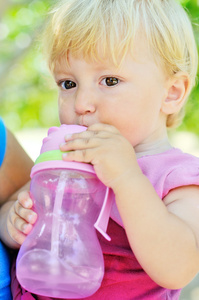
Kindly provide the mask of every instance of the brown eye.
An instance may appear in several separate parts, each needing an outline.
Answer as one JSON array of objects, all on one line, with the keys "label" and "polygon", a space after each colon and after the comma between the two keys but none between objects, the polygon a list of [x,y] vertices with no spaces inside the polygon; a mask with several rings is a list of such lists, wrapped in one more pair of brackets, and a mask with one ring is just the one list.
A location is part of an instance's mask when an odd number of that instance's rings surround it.
[{"label": "brown eye", "polygon": [[109,86],[113,86],[117,84],[118,84],[119,81],[118,78],[112,77],[107,77],[105,80],[106,85]]},{"label": "brown eye", "polygon": [[61,83],[61,87],[64,89],[70,89],[76,87],[76,83],[72,81],[68,80],[66,80]]}]

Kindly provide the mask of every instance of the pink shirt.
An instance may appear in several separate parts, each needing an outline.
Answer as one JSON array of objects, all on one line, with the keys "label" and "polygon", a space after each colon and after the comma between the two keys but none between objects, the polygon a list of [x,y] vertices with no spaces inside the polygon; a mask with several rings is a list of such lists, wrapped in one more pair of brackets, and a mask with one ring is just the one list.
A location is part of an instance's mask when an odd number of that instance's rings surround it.
[{"label": "pink shirt", "polygon": [[[179,299],[180,290],[168,290],[157,285],[144,271],[137,260],[129,245],[116,204],[114,203],[112,208],[111,217],[108,228],[108,233],[111,238],[111,242],[107,241],[99,234],[98,235],[103,250],[105,265],[105,274],[100,289],[94,295],[87,298],[89,300],[113,300],[117,299],[126,300],[175,300]],[[199,185],[199,158],[183,153],[178,149],[172,148],[171,150],[157,155],[143,157],[137,160],[141,169],[151,182],[160,198],[162,199],[173,189],[181,186],[190,185]],[[46,300],[51,298],[32,295],[20,287],[15,276],[14,265],[12,272],[12,282],[13,300]]]}]

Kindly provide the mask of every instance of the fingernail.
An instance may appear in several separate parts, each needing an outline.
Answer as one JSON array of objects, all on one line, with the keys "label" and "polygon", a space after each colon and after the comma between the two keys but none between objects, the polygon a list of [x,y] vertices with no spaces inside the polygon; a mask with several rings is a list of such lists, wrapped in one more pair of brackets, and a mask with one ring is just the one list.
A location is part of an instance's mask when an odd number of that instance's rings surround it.
[{"label": "fingernail", "polygon": [[66,152],[65,153],[64,152],[62,156],[63,158],[63,159],[67,157],[68,153]]},{"label": "fingernail", "polygon": [[22,228],[23,233],[27,234],[28,233],[29,233],[32,227],[31,224],[24,224]]},{"label": "fingernail", "polygon": [[65,136],[65,140],[67,140],[71,138],[72,136],[72,134],[68,134],[66,135]]},{"label": "fingernail", "polygon": [[29,215],[28,217],[28,221],[30,224],[33,218],[33,215]]},{"label": "fingernail", "polygon": [[33,215],[29,215],[28,218],[28,222],[32,224],[33,223],[36,221],[37,217],[37,215],[35,214],[31,214]]},{"label": "fingernail", "polygon": [[26,208],[28,208],[32,205],[32,201],[29,199],[27,199],[24,204],[25,209]]},{"label": "fingernail", "polygon": [[64,147],[66,144],[67,143],[62,143],[61,142],[60,147]]},{"label": "fingernail", "polygon": [[27,228],[27,224],[25,224],[24,226],[23,224],[22,231],[23,232],[25,233]]}]

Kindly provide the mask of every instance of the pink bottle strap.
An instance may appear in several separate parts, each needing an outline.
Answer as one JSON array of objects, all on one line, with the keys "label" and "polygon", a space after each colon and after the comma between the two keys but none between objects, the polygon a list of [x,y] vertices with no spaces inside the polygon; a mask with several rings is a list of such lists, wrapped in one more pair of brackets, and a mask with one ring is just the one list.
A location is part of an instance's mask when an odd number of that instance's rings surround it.
[{"label": "pink bottle strap", "polygon": [[107,186],[106,191],[104,201],[99,215],[97,220],[94,225],[94,226],[109,242],[111,239],[107,233],[106,232],[110,215],[112,206],[112,201],[113,201],[112,197],[109,197],[109,192],[110,190]]}]

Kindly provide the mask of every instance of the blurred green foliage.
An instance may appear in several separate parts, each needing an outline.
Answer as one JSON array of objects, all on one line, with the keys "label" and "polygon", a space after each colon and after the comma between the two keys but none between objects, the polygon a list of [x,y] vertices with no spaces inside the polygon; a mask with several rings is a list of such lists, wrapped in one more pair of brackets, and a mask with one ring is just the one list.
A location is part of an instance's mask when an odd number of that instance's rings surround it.
[{"label": "blurred green foliage", "polygon": [[53,81],[45,63],[45,60],[41,53],[40,46],[39,35],[42,30],[46,15],[53,0],[35,0],[31,1],[13,0],[7,0],[0,4],[0,114],[3,118],[6,124],[11,130],[15,131],[25,127],[48,127],[59,124],[57,108],[57,92]]},{"label": "blurred green foliage", "polygon": [[[25,127],[48,127],[59,124],[57,105],[57,89],[45,64],[45,60],[41,53],[38,37],[44,23],[46,14],[49,8],[55,1],[51,0],[0,0],[0,114],[4,119],[6,124],[11,130],[15,131]],[[192,131],[199,134],[199,85],[197,84],[190,95],[190,99],[186,107],[186,116],[183,123],[180,127],[180,129]],[[197,43],[199,47],[199,0],[182,0],[180,1],[187,10],[193,23]]]}]

